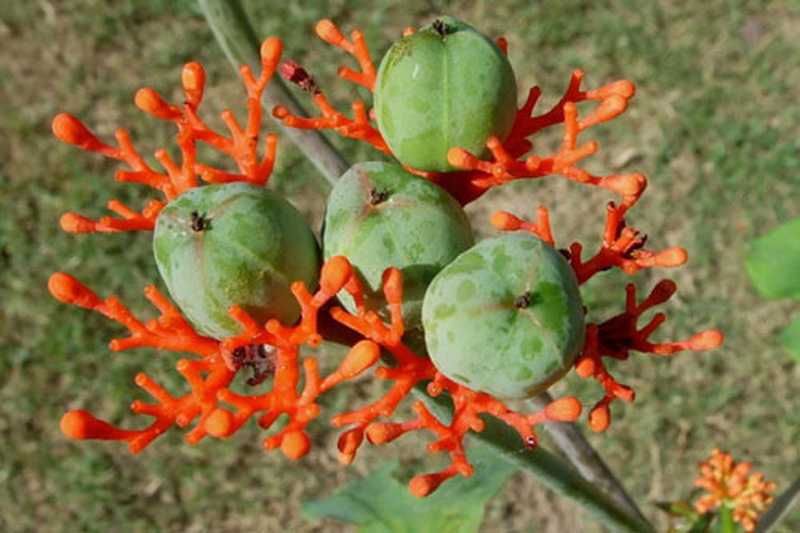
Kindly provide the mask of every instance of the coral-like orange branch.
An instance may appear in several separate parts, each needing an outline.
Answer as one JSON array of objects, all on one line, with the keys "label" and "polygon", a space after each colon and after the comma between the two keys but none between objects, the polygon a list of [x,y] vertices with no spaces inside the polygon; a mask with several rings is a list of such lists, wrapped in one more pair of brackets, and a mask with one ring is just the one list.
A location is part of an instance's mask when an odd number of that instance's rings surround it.
[{"label": "coral-like orange branch", "polygon": [[774,483],[766,481],[762,473],[758,472],[750,474],[751,464],[746,462],[736,463],[730,454],[714,448],[710,458],[699,465],[702,475],[695,480],[694,485],[706,491],[695,501],[694,506],[699,513],[705,513],[723,506],[728,507],[733,511],[733,519],[741,523],[744,530],[748,532],[756,530],[758,516],[764,512],[773,498],[770,494],[777,487]]},{"label": "coral-like orange branch", "polygon": [[[429,358],[415,354],[402,341],[404,330],[402,314],[402,281],[399,269],[390,268],[383,275],[383,290],[391,312],[390,325],[383,324],[375,312],[367,311],[363,303],[363,294],[358,277],[354,275],[344,287],[356,300],[357,314],[350,314],[339,308],[332,309],[332,317],[385,349],[393,356],[395,365],[376,369],[376,378],[393,380],[394,384],[384,396],[365,407],[333,417],[334,426],[353,426],[342,434],[338,443],[340,460],[346,464],[352,461],[365,435],[371,444],[385,444],[410,431],[425,429],[432,431],[439,439],[427,445],[430,453],[447,452],[451,460],[451,465],[439,472],[420,475],[410,481],[410,490],[415,496],[423,497],[431,493],[444,481],[457,474],[472,476],[473,468],[468,461],[463,444],[464,437],[469,431],[482,432],[485,424],[478,415],[485,413],[499,418],[517,431],[526,445],[535,449],[537,441],[533,426],[548,421],[573,421],[581,414],[581,404],[573,397],[563,398],[554,402],[540,412],[526,415],[518,414],[488,394],[477,392],[450,380],[436,370]],[[418,418],[401,423],[376,421],[391,416],[401,401],[410,394],[413,388],[424,381],[429,381],[426,390],[433,398],[447,391],[454,406],[453,419],[447,424],[441,422],[419,401],[412,406]]]},{"label": "coral-like orange branch", "polygon": [[602,385],[605,392],[604,396],[590,411],[589,424],[592,429],[601,432],[607,429],[611,421],[610,404],[616,399],[632,402],[635,396],[633,389],[618,382],[608,371],[602,359],[608,357],[619,360],[627,360],[631,350],[663,356],[670,356],[681,351],[703,351],[719,347],[723,340],[723,334],[717,330],[706,330],[681,341],[661,343],[653,343],[648,339],[667,318],[663,313],[658,313],[644,327],[638,328],[638,320],[644,312],[667,301],[677,291],[674,282],[662,279],[653,289],[646,299],[637,305],[635,287],[630,283],[626,288],[626,302],[625,311],[598,325],[592,324],[587,326],[586,343],[575,365],[576,372],[581,376],[587,378],[592,377]]},{"label": "coral-like orange branch", "polygon": [[362,72],[357,73],[346,67],[340,67],[338,73],[340,77],[347,79],[372,91],[375,83],[377,74],[363,33],[357,29],[351,32],[352,41],[348,41],[334,23],[327,19],[322,19],[316,26],[315,30],[318,36],[327,43],[340,48],[356,58]]},{"label": "coral-like orange branch", "polygon": [[[428,176],[434,181],[440,183],[465,204],[477,198],[490,188],[515,179],[531,179],[557,174],[575,181],[605,188],[621,196],[624,204],[633,205],[644,190],[647,180],[640,174],[625,174],[602,176],[593,175],[576,164],[599,149],[595,140],[578,146],[578,137],[580,133],[600,123],[608,121],[618,116],[627,109],[628,101],[635,93],[633,84],[626,80],[617,81],[594,90],[583,91],[579,88],[585,74],[580,70],[575,70],[567,89],[559,102],[545,114],[533,116],[533,110],[542,91],[536,86],[530,90],[526,103],[519,109],[511,132],[505,141],[491,136],[486,145],[492,156],[491,160],[482,160],[463,149],[456,147],[449,149],[448,159],[452,165],[465,171],[458,179],[434,175]],[[543,129],[560,123],[564,124],[563,141],[558,151],[552,156],[525,155],[534,147],[528,138]],[[581,120],[578,116],[577,103],[587,100],[600,101],[595,109]]]},{"label": "coral-like orange branch", "polygon": [[[377,361],[379,353],[378,345],[366,340],[356,343],[333,373],[320,380],[315,358],[299,361],[299,347],[303,345],[318,346],[322,339],[317,332],[317,316],[321,307],[336,294],[352,275],[352,268],[343,258],[334,258],[323,267],[319,290],[312,296],[300,282],[292,284],[292,291],[301,306],[302,318],[295,326],[287,327],[274,320],[260,326],[239,307],[231,307],[230,314],[244,329],[240,335],[220,341],[198,335],[173,306],[151,286],[146,289],[146,296],[162,312],[158,320],[140,322],[114,297],[103,300],[71,276],[61,273],[51,276],[49,287],[54,296],[61,301],[93,310],[121,323],[130,331],[131,337],[113,340],[110,347],[115,351],[141,346],[193,353],[200,359],[180,359],[176,367],[192,390],[180,398],[171,395],[145,374],[136,376],[136,382],[156,400],[155,404],[135,401],[131,408],[134,413],[148,415],[155,418],[151,425],[141,430],[129,430],[115,427],[96,418],[86,411],[70,411],[62,417],[61,429],[68,437],[80,439],[126,440],[132,453],[138,453],[173,424],[184,428],[199,416],[197,424],[186,435],[187,442],[196,443],[207,435],[227,439],[251,417],[262,412],[258,420],[260,427],[268,428],[282,415],[288,415],[290,421],[280,432],[264,439],[266,449],[280,448],[287,457],[296,459],[308,453],[310,440],[304,430],[307,424],[320,413],[315,398],[334,386],[358,375]],[[264,364],[274,376],[271,388],[266,393],[249,396],[234,393],[228,388],[238,372],[247,367],[253,368],[258,376],[259,364]],[[264,353],[259,356],[249,355],[254,346]],[[304,380],[300,389],[301,367]]]},{"label": "coral-like orange branch", "polygon": [[[119,169],[114,176],[117,181],[143,184],[158,190],[163,196],[163,200],[152,199],[140,212],[126,206],[117,200],[111,200],[107,207],[120,217],[104,217],[96,221],[74,213],[67,213],[61,217],[61,228],[68,232],[75,233],[152,230],[160,210],[179,194],[198,185],[198,178],[213,183],[244,181],[265,186],[272,171],[275,159],[277,139],[273,134],[266,137],[263,156],[259,158],[258,149],[262,114],[261,96],[278,65],[282,51],[281,41],[273,38],[265,41],[261,48],[261,72],[257,79],[248,65],[239,68],[247,91],[247,124],[241,127],[230,110],[226,110],[222,115],[230,136],[226,136],[213,131],[196,113],[204,95],[205,73],[201,65],[192,62],[184,66],[181,76],[185,100],[181,105],[168,103],[154,89],[144,88],[136,92],[135,103],[140,109],[157,118],[173,122],[179,130],[176,139],[181,155],[181,163],[176,162],[163,147],[155,151],[155,158],[165,170],[161,173],[148,164],[134,146],[127,132],[121,129],[116,132],[117,147],[101,142],[79,119],[67,114],[59,114],[53,119],[52,130],[58,139],[87,151],[96,152],[127,165],[130,170]],[[196,144],[201,141],[230,157],[236,164],[238,172],[232,172],[196,162]]]},{"label": "coral-like orange branch", "polygon": [[[354,100],[352,105],[353,119],[349,118],[336,110],[310,74],[301,66],[292,60],[281,64],[281,74],[283,78],[312,94],[313,100],[323,117],[307,118],[295,115],[284,106],[276,106],[273,111],[273,115],[289,127],[304,129],[332,129],[343,136],[361,140],[386,153],[390,151],[377,128],[373,126],[365,103],[359,99]],[[321,20],[316,27],[316,32],[321,39],[346,51],[357,59],[362,72],[358,73],[346,67],[340,67],[339,76],[372,91],[375,83],[376,71],[363,35],[358,29],[351,33],[352,41],[348,41],[334,23],[329,20]]]},{"label": "coral-like orange branch", "polygon": [[[646,237],[640,237],[638,231],[626,226],[624,215],[627,208],[610,203],[607,208],[607,218],[601,237],[601,243],[598,252],[586,262],[581,259],[583,247],[577,242],[572,244],[567,255],[579,283],[582,284],[596,274],[614,267],[618,267],[631,276],[641,269],[653,267],[675,267],[683,265],[689,259],[686,251],[680,247],[672,247],[656,252],[644,248]],[[550,225],[549,212],[545,206],[539,206],[537,210],[537,223],[530,223],[508,212],[498,211],[492,214],[491,223],[500,230],[513,231],[521,230],[530,232],[551,245],[555,245]]]},{"label": "coral-like orange branch", "polygon": [[[709,330],[695,335],[683,341],[657,344],[649,342],[649,337],[667,319],[663,313],[658,313],[644,328],[638,329],[638,319],[646,311],[667,301],[678,289],[671,280],[662,280],[641,304],[637,304],[635,287],[631,284],[626,287],[626,307],[624,312],[598,325],[592,324],[587,326],[585,346],[575,366],[577,373],[583,377],[593,377],[604,387],[605,395],[591,410],[589,418],[590,427],[597,431],[604,431],[610,424],[610,403],[617,398],[632,402],[635,396],[633,389],[616,381],[602,362],[603,356],[626,361],[631,350],[668,356],[682,350],[701,351],[719,347],[724,337],[718,330]],[[623,211],[610,203],[600,249],[595,256],[584,263],[581,259],[581,244],[573,243],[567,256],[579,284],[601,271],[617,266],[630,275],[643,268],[679,266],[687,261],[687,254],[682,248],[676,247],[654,252],[644,249],[645,238],[639,238],[636,231],[625,226]],[[527,222],[508,212],[498,211],[492,214],[491,221],[494,226],[505,231],[527,231],[555,247],[547,207],[538,206],[536,223]]]},{"label": "coral-like orange branch", "polygon": [[[505,141],[496,137],[489,138],[486,145],[491,155],[491,160],[483,160],[458,147],[451,147],[447,158],[453,166],[464,170],[459,172],[439,173],[424,172],[411,168],[407,169],[442,186],[463,204],[473,201],[492,187],[517,179],[561,175],[569,179],[607,189],[622,197],[622,205],[626,208],[636,202],[646,186],[646,179],[640,174],[593,175],[577,165],[580,161],[598,150],[595,140],[578,146],[578,134],[598,124],[611,120],[624,112],[635,93],[634,85],[629,80],[619,80],[595,89],[585,91],[580,88],[585,73],[579,69],[573,71],[567,89],[557,104],[541,115],[534,115],[534,108],[542,92],[537,86],[530,89],[526,102],[518,109],[512,129]],[[284,107],[276,107],[272,113],[290,127],[309,129],[333,129],[344,136],[362,140],[387,153],[391,152],[377,129],[372,126],[364,103],[360,99],[353,102],[354,119],[350,119],[335,110],[304,68],[293,62],[286,62],[282,71],[284,78],[312,93],[315,103],[322,113],[323,117],[311,119],[296,116]],[[337,26],[329,20],[321,20],[316,27],[317,34],[325,41],[346,51],[357,59],[361,72],[357,73],[345,67],[340,68],[338,75],[374,91],[376,71],[362,33],[356,30],[351,33],[352,41],[346,39]],[[544,129],[562,123],[564,127],[563,143],[552,156],[526,155],[534,147],[529,137]],[[597,106],[583,118],[578,117],[577,103],[596,100]],[[503,52],[507,52],[507,42],[501,37],[496,42]],[[406,29],[404,36],[413,33],[413,29]]]}]

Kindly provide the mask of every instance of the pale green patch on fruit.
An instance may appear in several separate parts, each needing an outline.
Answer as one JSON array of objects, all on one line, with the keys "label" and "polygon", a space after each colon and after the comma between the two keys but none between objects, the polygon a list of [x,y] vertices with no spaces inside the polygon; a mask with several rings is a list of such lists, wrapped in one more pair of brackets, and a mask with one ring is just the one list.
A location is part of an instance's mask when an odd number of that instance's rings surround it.
[{"label": "pale green patch on fruit", "polygon": [[379,130],[393,153],[404,165],[424,171],[445,172],[455,170],[447,161],[447,151],[453,147],[460,147],[482,156],[487,154],[485,143],[492,134],[504,141],[511,130],[516,112],[516,84],[512,68],[507,58],[494,42],[468,25],[450,17],[441,17],[417,32],[401,39],[392,46],[380,64],[375,89],[375,108]]},{"label": "pale green patch on fruit", "polygon": [[529,233],[516,232],[483,241],[462,254],[440,272],[430,284],[424,298],[422,318],[429,354],[438,370],[454,381],[501,398],[525,398],[542,392],[569,370],[583,344],[585,332],[584,313],[576,277],[564,257],[555,249]]},{"label": "pale green patch on fruit", "polygon": [[[409,173],[397,165],[380,162],[369,162],[355,165],[338,180],[329,197],[323,232],[323,252],[326,259],[339,255],[347,257],[359,273],[365,286],[366,306],[388,319],[388,309],[381,289],[383,272],[391,266],[400,269],[403,275],[403,311],[407,329],[418,328],[423,296],[430,280],[446,265],[474,243],[472,231],[468,220],[461,207],[446,191],[425,179]],[[342,303],[350,312],[355,312],[355,305],[350,295],[343,291],[338,295]]]},{"label": "pale green patch on fruit", "polygon": [[240,305],[261,324],[274,317],[287,326],[299,319],[300,308],[290,291],[292,281],[303,281],[311,291],[317,287],[320,260],[318,246],[312,231],[300,213],[287,200],[259,186],[242,183],[210,185],[188,190],[164,208],[158,217],[154,235],[154,250],[157,266],[171,296],[186,317],[201,334],[220,339],[241,333],[241,327],[226,314],[231,305]]}]

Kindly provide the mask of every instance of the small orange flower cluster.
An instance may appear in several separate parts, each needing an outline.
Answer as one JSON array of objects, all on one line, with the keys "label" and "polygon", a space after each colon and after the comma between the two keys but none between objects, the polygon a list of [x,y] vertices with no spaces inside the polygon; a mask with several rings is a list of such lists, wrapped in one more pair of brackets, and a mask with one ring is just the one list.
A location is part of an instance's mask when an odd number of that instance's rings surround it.
[{"label": "small orange flower cluster", "polygon": [[[298,459],[311,448],[305,426],[319,414],[318,396],[376,366],[374,378],[394,382],[386,394],[369,405],[334,417],[331,423],[346,429],[338,441],[340,461],[350,463],[365,438],[372,444],[384,444],[410,431],[428,429],[438,438],[427,446],[430,453],[447,452],[452,463],[442,471],[414,477],[410,485],[413,494],[424,497],[453,475],[472,475],[462,439],[470,431],[484,431],[483,413],[493,415],[515,429],[529,448],[538,445],[533,426],[548,421],[575,421],[583,411],[575,397],[561,398],[537,413],[518,414],[496,399],[451,381],[437,371],[428,357],[414,353],[403,341],[402,280],[398,269],[386,270],[382,287],[392,315],[388,325],[364,306],[362,285],[346,258],[332,257],[323,266],[317,293],[311,294],[301,282],[291,286],[303,312],[299,323],[288,326],[272,320],[260,325],[241,308],[232,307],[228,314],[241,325],[242,334],[219,341],[199,335],[172,304],[151,285],[144,294],[161,314],[158,318],[141,322],[116,297],[102,299],[69,274],[57,273],[50,279],[50,292],[61,301],[96,311],[126,327],[131,335],[111,342],[112,352],[143,346],[193,354],[193,358],[179,360],[176,367],[191,389],[183,396],[173,396],[143,373],[135,380],[156,402],[133,401],[132,412],[155,418],[148,427],[138,430],[119,429],[82,410],[70,411],[62,418],[61,429],[70,438],[124,440],[136,454],[171,426],[194,426],[185,437],[192,444],[207,436],[227,439],[254,415],[265,430],[284,414],[290,420],[281,431],[264,439],[265,449],[280,448],[287,457]],[[588,92],[580,89],[583,73],[576,71],[562,100],[544,115],[532,115],[540,90],[533,88],[517,116],[511,135],[504,143],[489,138],[492,161],[485,161],[454,147],[448,157],[462,172],[424,175],[465,203],[476,199],[491,187],[519,178],[538,178],[553,174],[610,190],[622,198],[608,206],[601,248],[585,262],[577,242],[566,253],[580,283],[609,268],[617,267],[632,275],[641,268],[678,266],[686,261],[686,252],[678,247],[656,252],[644,249],[645,239],[626,225],[625,215],[643,193],[647,181],[640,174],[595,176],[575,165],[598,149],[594,141],[578,147],[578,133],[623,112],[634,92],[632,83],[622,80]],[[179,194],[200,184],[242,181],[265,186],[274,166],[276,137],[268,135],[260,158],[261,95],[279,65],[283,47],[278,39],[268,39],[261,47],[261,73],[256,77],[246,65],[240,70],[247,92],[247,124],[242,128],[229,110],[222,113],[228,136],[213,131],[197,116],[204,89],[204,72],[201,66],[190,62],[183,70],[184,104],[169,104],[152,89],[141,89],[135,103],[148,114],[175,123],[182,161],[176,163],[163,148],[155,153],[165,172],[154,170],[134,148],[126,131],[117,131],[117,147],[103,143],[77,119],[64,113],[53,120],[53,132],[63,141],[125,163],[131,169],[117,171],[116,180],[146,184],[162,193],[138,212],[112,199],[108,207],[119,216],[93,220],[70,212],[61,218],[62,229],[75,233],[152,230],[160,210]],[[632,285],[627,288],[626,311],[602,323],[588,325],[586,345],[575,367],[580,376],[595,378],[604,388],[604,397],[590,410],[590,427],[601,432],[610,424],[609,404],[616,398],[633,401],[633,390],[617,382],[603,365],[603,358],[626,359],[633,350],[669,356],[680,350],[706,350],[720,345],[723,336],[713,329],[673,343],[652,343],[647,339],[666,318],[660,313],[641,329],[636,323],[644,311],[667,300],[675,291],[675,284],[665,279],[638,305]],[[292,115],[283,107],[272,112],[290,127],[334,130],[345,136],[360,139],[389,152],[363,101],[354,102],[352,119],[336,111],[308,73],[294,62],[280,65],[280,74],[310,92],[323,117],[308,119]],[[331,21],[321,21],[316,30],[323,39],[357,57],[361,73],[342,67],[340,76],[369,89],[374,87],[376,72],[362,34],[355,30],[348,41]],[[315,357],[300,358],[300,346],[317,347],[328,336],[323,325],[331,320],[350,334],[350,351],[333,373],[321,378]],[[436,418],[421,400],[412,405],[417,418],[404,422],[388,421],[400,403],[422,384],[430,398],[447,392],[455,412],[447,424]],[[547,209],[540,206],[536,223],[526,222],[507,212],[494,213],[492,223],[502,230],[526,230],[554,245]],[[527,138],[544,128],[564,123],[564,143],[555,155],[522,157],[533,147]],[[208,166],[196,161],[196,143],[203,142],[232,158],[238,172]],[[229,388],[240,371],[248,369],[255,373],[248,383],[255,387],[271,376],[270,390],[249,395],[234,394]],[[355,314],[330,305],[339,290],[349,291],[357,305]],[[579,120],[576,103],[586,100],[599,101],[596,110]],[[377,366],[381,349],[393,357],[392,366]]]},{"label": "small orange flower cluster", "polygon": [[730,454],[714,448],[709,459],[699,464],[702,475],[695,480],[694,485],[707,491],[694,502],[695,509],[702,514],[712,511],[724,506],[730,508],[733,513],[733,519],[741,524],[745,531],[754,531],[757,525],[757,518],[772,500],[770,493],[775,490],[775,483],[765,481],[763,474],[759,472],[750,474],[751,465],[747,462],[736,463]]}]

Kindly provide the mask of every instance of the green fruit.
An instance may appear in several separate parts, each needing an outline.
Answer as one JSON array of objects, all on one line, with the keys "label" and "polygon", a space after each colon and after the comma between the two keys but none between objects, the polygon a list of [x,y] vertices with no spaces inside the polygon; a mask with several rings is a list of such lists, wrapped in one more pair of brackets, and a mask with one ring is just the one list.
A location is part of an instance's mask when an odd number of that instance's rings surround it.
[{"label": "green fruit", "polygon": [[[368,308],[379,312],[384,318],[388,318],[388,309],[381,289],[383,272],[390,267],[401,269],[403,276],[403,311],[407,329],[418,328],[423,296],[429,283],[440,270],[474,242],[470,224],[460,205],[444,190],[425,179],[409,173],[397,165],[380,162],[358,163],[347,171],[337,182],[329,196],[323,232],[323,250],[325,258],[340,255],[347,257],[362,277],[366,294],[365,301]],[[338,297],[350,312],[355,312],[354,302],[347,292],[342,291]]]},{"label": "green fruit", "polygon": [[555,249],[529,233],[516,232],[483,241],[459,256],[436,276],[425,295],[422,317],[428,351],[437,369],[450,379],[476,390],[486,392],[501,398],[525,398],[539,393],[561,377],[570,368],[583,344],[585,331],[584,314],[576,277],[563,256]]},{"label": "green fruit", "polygon": [[478,155],[486,155],[486,140],[493,135],[504,141],[511,130],[516,112],[516,85],[513,70],[507,58],[494,42],[468,25],[450,17],[441,17],[419,31],[396,42],[381,61],[374,93],[375,108],[379,130],[393,153],[404,165],[424,171],[445,172],[454,170],[447,160],[448,149],[459,146]]},{"label": "green fruit", "polygon": [[231,305],[240,305],[255,319],[262,323],[274,317],[286,325],[293,324],[299,318],[300,308],[290,291],[291,282],[304,281],[311,291],[317,286],[319,268],[319,251],[314,235],[300,213],[286,200],[262,187],[244,183],[232,183],[221,185],[209,185],[188,190],[164,208],[157,219],[154,237],[154,251],[158,269],[173,299],[199,333],[219,339],[241,333],[241,327],[226,314]]}]

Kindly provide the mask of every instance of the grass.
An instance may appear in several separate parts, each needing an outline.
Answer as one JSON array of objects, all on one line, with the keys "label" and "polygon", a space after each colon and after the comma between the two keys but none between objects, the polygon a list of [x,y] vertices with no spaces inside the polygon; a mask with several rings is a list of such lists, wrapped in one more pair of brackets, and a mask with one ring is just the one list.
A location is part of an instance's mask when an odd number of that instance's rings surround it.
[{"label": "grass", "polygon": [[[641,355],[618,367],[621,379],[637,388],[634,405],[615,405],[612,429],[590,438],[651,517],[657,512],[647,502],[688,496],[697,463],[717,445],[750,462],[784,488],[800,470],[800,402],[795,391],[799,371],[773,338],[798,309],[787,302],[762,302],[748,282],[742,265],[750,240],[800,212],[800,11],[794,3],[777,1],[587,2],[346,2],[330,0],[305,7],[296,2],[246,2],[260,33],[284,38],[287,56],[307,65],[338,103],[347,101],[349,87],[334,80],[342,56],[311,35],[316,20],[328,16],[347,29],[363,27],[377,58],[406,25],[421,25],[440,12],[466,19],[490,35],[506,35],[520,86],[541,85],[548,103],[558,98],[573,67],[585,68],[589,87],[624,76],[636,82],[638,93],[627,115],[593,133],[602,146],[591,167],[599,171],[644,171],[651,186],[630,221],[649,234],[653,247],[684,245],[691,254],[689,265],[673,272],[649,272],[636,278],[645,289],[667,274],[679,283],[680,293],[669,306],[664,337],[680,337],[713,326],[726,332],[726,345],[714,353],[681,355],[667,361]],[[168,142],[172,132],[139,113],[131,101],[137,89],[146,84],[176,98],[181,63],[201,61],[208,70],[208,114],[243,104],[241,86],[210,36],[195,2],[42,1],[14,3],[0,15],[0,203],[0,295],[0,436],[0,525],[5,530],[105,530],[112,524],[125,530],[310,530],[320,527],[301,518],[297,501],[329,493],[392,455],[421,461],[424,439],[417,436],[379,449],[366,448],[352,467],[339,467],[334,456],[336,433],[322,421],[312,429],[316,449],[299,464],[260,450],[258,431],[249,427],[228,442],[208,440],[193,448],[184,444],[175,430],[136,458],[114,443],[73,443],[58,434],[58,417],[69,408],[87,408],[115,422],[132,422],[126,406],[138,394],[132,378],[141,369],[177,388],[171,359],[157,352],[110,355],[106,343],[121,331],[92,314],[60,305],[45,292],[47,276],[59,269],[77,274],[103,295],[116,294],[138,312],[149,313],[140,290],[156,280],[148,235],[69,236],[57,230],[58,215],[71,209],[97,218],[108,197],[139,202],[144,191],[112,183],[113,164],[56,142],[48,126],[56,112],[73,112],[106,138],[119,126],[129,127],[144,154]],[[485,214],[500,207],[530,216],[537,203],[550,205],[557,238],[566,243],[576,238],[595,244],[606,195],[558,181],[509,184],[468,209],[480,234],[490,233]],[[519,475],[489,507],[486,528],[508,530],[586,530],[589,526],[570,504],[557,500],[530,479]],[[312,190],[313,167],[285,142],[281,149],[276,182],[313,221],[319,221],[324,199]],[[620,308],[624,275],[610,274],[590,283],[584,295],[599,318]],[[369,385],[333,396],[330,411],[369,395]],[[376,157],[370,149],[334,138],[352,162]],[[599,393],[596,386],[570,378],[567,385],[589,401]],[[800,530],[800,516],[795,512],[784,531]],[[557,142],[557,134],[540,139],[538,147]]]}]

